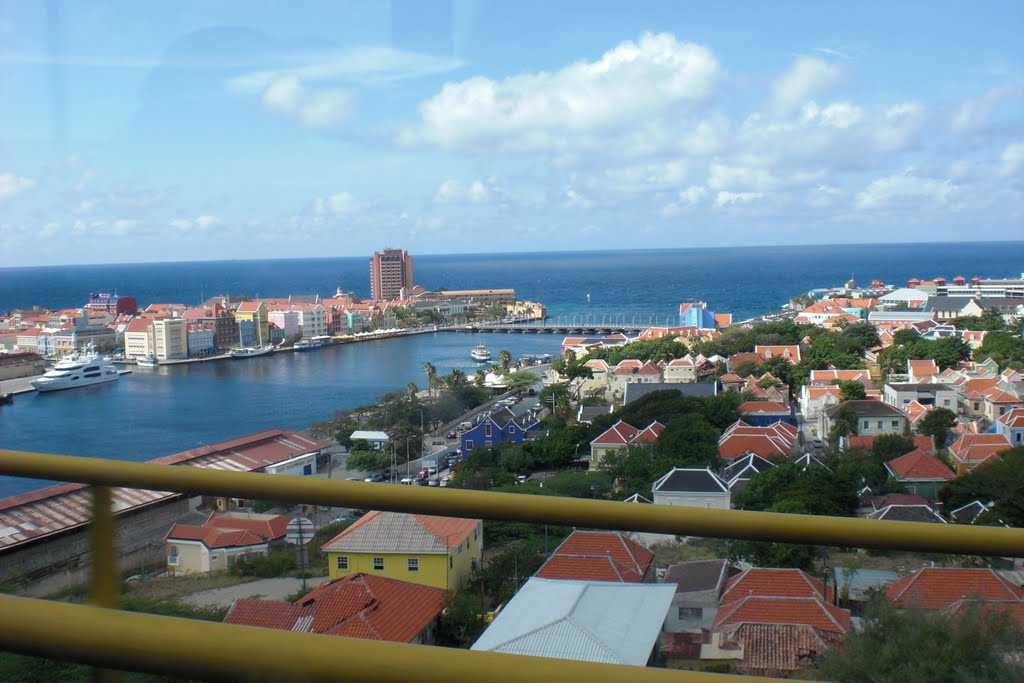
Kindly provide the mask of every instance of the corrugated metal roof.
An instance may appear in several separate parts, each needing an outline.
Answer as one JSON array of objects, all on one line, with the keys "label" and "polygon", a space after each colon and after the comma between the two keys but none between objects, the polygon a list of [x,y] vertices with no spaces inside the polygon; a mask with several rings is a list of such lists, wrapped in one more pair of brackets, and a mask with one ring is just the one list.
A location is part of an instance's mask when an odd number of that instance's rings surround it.
[{"label": "corrugated metal roof", "polygon": [[[91,520],[91,492],[85,484],[60,484],[0,500],[0,550],[5,550],[36,539],[85,525]],[[326,444],[306,438],[294,432],[283,430],[268,430],[248,436],[148,461],[152,463],[240,471],[257,471],[268,465],[325,448]],[[181,495],[176,493],[122,488],[114,488],[112,492],[112,506],[116,514]]]},{"label": "corrugated metal roof", "polygon": [[675,592],[675,585],[571,581],[530,578],[470,649],[537,656],[644,666],[650,657]]}]

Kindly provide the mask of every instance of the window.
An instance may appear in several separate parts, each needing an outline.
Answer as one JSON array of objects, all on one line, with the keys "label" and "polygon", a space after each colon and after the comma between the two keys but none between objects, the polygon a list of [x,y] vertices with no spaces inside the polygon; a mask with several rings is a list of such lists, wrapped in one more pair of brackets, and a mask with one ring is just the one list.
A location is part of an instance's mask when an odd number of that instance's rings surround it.
[{"label": "window", "polygon": [[168,564],[171,566],[177,566],[179,562],[179,554],[178,547],[172,545],[170,548],[170,553],[168,557]]},{"label": "window", "polygon": [[211,563],[216,561],[219,559],[219,555],[216,553],[210,555],[210,561]]},{"label": "window", "polygon": [[409,558],[407,562],[407,567],[409,572],[418,572],[419,566],[419,562],[417,558]]},{"label": "window", "polygon": [[339,570],[349,570],[349,565],[347,556],[338,556],[336,559],[336,568]]},{"label": "window", "polygon": [[687,619],[702,618],[702,609],[698,608],[678,607],[678,619],[682,620]]},{"label": "window", "polygon": [[877,427],[878,429],[882,429],[883,427],[883,422],[882,420],[878,420],[877,423]]},{"label": "window", "polygon": [[489,437],[488,438],[492,436],[492,427],[490,423],[486,423],[488,424],[485,424],[485,437]]},{"label": "window", "polygon": [[373,557],[373,571],[384,571],[384,558],[380,557]]},{"label": "window", "polygon": [[897,420],[892,420],[891,422],[891,426],[894,430],[899,428],[899,421]]},{"label": "window", "polygon": [[467,440],[466,443],[466,448],[465,446],[466,451],[470,451],[474,449],[474,444],[473,440]]}]

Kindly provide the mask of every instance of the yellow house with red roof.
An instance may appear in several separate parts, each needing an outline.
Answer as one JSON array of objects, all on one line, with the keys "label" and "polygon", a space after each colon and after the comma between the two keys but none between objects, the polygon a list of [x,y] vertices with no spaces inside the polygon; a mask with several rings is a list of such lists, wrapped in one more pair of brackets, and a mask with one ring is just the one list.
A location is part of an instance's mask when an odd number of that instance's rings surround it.
[{"label": "yellow house with red roof", "polygon": [[468,582],[473,569],[480,566],[483,540],[481,520],[389,512],[372,511],[321,547],[327,555],[329,576],[334,579],[358,573],[389,578],[449,590],[457,590]]}]

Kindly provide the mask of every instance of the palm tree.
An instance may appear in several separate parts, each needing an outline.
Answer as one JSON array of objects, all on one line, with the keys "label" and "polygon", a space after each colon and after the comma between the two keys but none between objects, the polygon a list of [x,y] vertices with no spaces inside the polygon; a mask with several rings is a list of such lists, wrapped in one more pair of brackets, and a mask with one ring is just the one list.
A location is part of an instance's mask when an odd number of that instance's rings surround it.
[{"label": "palm tree", "polygon": [[450,388],[455,389],[465,385],[468,381],[465,373],[461,370],[456,368],[450,372],[447,378],[447,383]]},{"label": "palm tree", "polygon": [[478,386],[482,387],[485,383],[487,374],[485,370],[481,369],[478,369],[475,374],[475,382]]},{"label": "palm tree", "polygon": [[433,380],[436,375],[437,370],[435,366],[431,362],[427,362],[422,366],[422,370],[425,374],[427,378],[428,387],[428,396],[430,393],[431,389],[433,385]]},{"label": "palm tree", "polygon": [[512,360],[512,356],[510,352],[506,349],[499,350],[498,356],[499,362],[503,371],[503,372],[507,372],[510,366]]},{"label": "palm tree", "polygon": [[418,385],[414,382],[409,382],[406,387],[407,395],[410,401],[414,400],[418,391]]}]

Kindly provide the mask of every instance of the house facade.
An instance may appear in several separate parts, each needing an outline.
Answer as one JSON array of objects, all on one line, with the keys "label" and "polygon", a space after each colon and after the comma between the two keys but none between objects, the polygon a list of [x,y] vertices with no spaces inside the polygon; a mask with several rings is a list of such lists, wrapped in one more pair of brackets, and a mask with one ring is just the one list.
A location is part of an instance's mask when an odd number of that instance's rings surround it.
[{"label": "house facade", "polygon": [[727,484],[716,474],[709,469],[674,468],[652,484],[653,499],[655,504],[718,509],[730,509],[730,492]]},{"label": "house facade", "polygon": [[1024,445],[1024,408],[1017,407],[1011,410],[999,418],[996,422],[996,433],[1005,437],[1012,446],[1017,447]]},{"label": "house facade", "polygon": [[877,436],[885,434],[902,434],[906,432],[909,424],[906,415],[900,410],[892,406],[877,400],[851,400],[829,407],[822,412],[823,421],[822,433],[828,434],[834,425],[838,416],[845,410],[851,411],[856,418],[858,436]]},{"label": "house facade", "polygon": [[359,573],[405,581],[454,591],[466,584],[473,569],[480,566],[483,541],[481,520],[374,511],[369,513],[322,546],[322,551],[328,555],[328,571],[331,579]]},{"label": "house facade", "polygon": [[212,513],[202,526],[174,524],[164,539],[168,575],[175,576],[228,570],[241,558],[254,555],[265,556],[272,545],[282,544],[290,518],[286,516],[263,515],[252,513]]},{"label": "house facade", "polygon": [[527,432],[540,429],[540,421],[532,414],[516,418],[510,410],[502,409],[489,413],[475,427],[460,433],[461,448],[464,453],[468,453],[477,448],[490,447],[507,441],[519,444],[525,440]]}]

